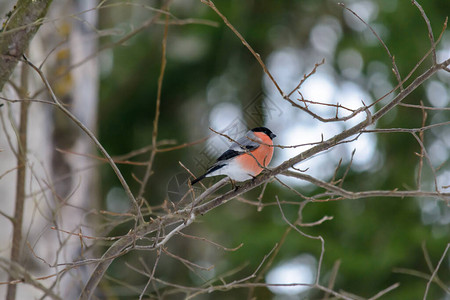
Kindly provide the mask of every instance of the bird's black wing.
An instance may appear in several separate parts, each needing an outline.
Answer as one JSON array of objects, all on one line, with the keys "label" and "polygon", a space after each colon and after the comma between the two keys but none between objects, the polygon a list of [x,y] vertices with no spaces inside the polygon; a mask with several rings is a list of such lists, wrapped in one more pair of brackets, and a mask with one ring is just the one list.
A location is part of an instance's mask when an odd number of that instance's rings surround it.
[{"label": "bird's black wing", "polygon": [[248,151],[250,151],[254,150],[260,146],[260,144],[254,141],[260,139],[254,135],[251,131],[244,136],[240,138],[230,146],[230,148],[221,155],[217,160],[217,162],[218,162],[230,159]]},{"label": "bird's black wing", "polygon": [[251,151],[257,148],[259,145],[257,146],[246,146],[243,150],[241,147],[240,151],[230,149],[224,152],[217,160],[217,162],[230,159],[239,155],[246,152],[247,151]]}]

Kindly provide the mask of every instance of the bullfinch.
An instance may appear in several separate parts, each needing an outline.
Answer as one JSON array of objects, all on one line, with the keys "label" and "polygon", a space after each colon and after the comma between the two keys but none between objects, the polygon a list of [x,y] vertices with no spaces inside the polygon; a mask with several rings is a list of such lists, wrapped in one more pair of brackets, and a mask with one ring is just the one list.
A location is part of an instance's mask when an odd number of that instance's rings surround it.
[{"label": "bullfinch", "polygon": [[239,138],[234,142],[231,145],[204,174],[193,180],[191,184],[194,184],[207,177],[222,175],[226,175],[233,181],[240,182],[255,178],[270,162],[272,158],[274,149],[272,140],[277,136],[265,127],[256,127],[247,132],[246,135]]}]

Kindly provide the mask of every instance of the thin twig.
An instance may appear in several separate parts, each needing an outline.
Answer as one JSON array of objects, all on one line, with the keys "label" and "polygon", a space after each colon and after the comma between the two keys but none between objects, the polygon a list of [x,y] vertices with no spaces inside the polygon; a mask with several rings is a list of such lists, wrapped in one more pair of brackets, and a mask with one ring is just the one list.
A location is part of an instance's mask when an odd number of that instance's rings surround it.
[{"label": "thin twig", "polygon": [[431,283],[436,275],[440,267],[446,256],[446,254],[450,247],[450,243],[448,243],[437,265],[430,277],[427,283],[424,295],[423,300],[426,300]]},{"label": "thin twig", "polygon": [[[157,256],[154,263],[153,267],[148,280],[145,286],[140,295],[139,300],[141,300],[142,299],[145,292],[154,277],[156,270],[161,254],[161,249],[158,249],[157,252]],[[146,264],[141,259],[141,262],[146,270],[148,272]]]},{"label": "thin twig", "polygon": [[368,299],[370,300],[374,300],[379,298],[383,296],[389,292],[399,287],[400,285],[400,283],[396,282],[398,283],[393,284],[387,288],[379,292],[375,295],[372,297]]},{"label": "thin twig", "polygon": [[432,30],[430,22],[425,12],[422,7],[416,0],[412,0],[412,2],[419,10],[427,26],[428,34],[429,39],[431,44],[432,50],[432,54],[433,64],[436,64],[437,62],[436,56],[434,36]]},{"label": "thin twig", "polygon": [[344,3],[339,3],[339,5],[343,7],[351,13],[357,18],[365,25],[369,28],[372,33],[377,39],[381,44],[391,59],[393,67],[393,71],[400,86],[400,89],[403,90],[403,83],[397,66],[395,62],[395,57],[393,56],[384,42],[374,29],[366,22],[356,13],[351,9],[347,7]]},{"label": "thin twig", "polygon": [[322,236],[313,236],[305,233],[299,229],[287,219],[282,208],[278,198],[278,196],[276,196],[277,203],[283,219],[289,226],[303,236],[310,239],[319,240],[321,244],[321,251],[318,264],[316,277],[315,281],[315,285],[319,285],[320,276],[322,263],[325,250],[325,242]]},{"label": "thin twig", "polygon": [[185,265],[188,265],[196,268],[202,270],[208,271],[212,270],[215,266],[213,265],[207,266],[209,267],[204,267],[190,261],[181,257],[170,252],[164,247],[161,247],[162,251],[169,256],[177,260],[178,260]]},{"label": "thin twig", "polygon": [[224,250],[224,251],[228,251],[232,252],[236,251],[241,248],[244,244],[242,243],[237,246],[238,247],[233,248],[229,248],[224,246],[205,238],[201,237],[193,236],[180,231],[176,234],[178,234],[184,237],[198,240],[206,242],[211,244],[215,246]]},{"label": "thin twig", "polygon": [[[432,277],[429,274],[415,270],[403,268],[394,268],[392,271],[395,273],[404,274],[413,276],[424,279],[428,280]],[[449,287],[437,277],[436,276],[433,280],[441,289],[447,293],[450,293],[450,287]]]},{"label": "thin twig", "polygon": [[[417,173],[417,178],[416,185],[418,190],[421,190],[421,184],[422,174],[423,164],[424,150],[421,146],[420,150],[420,154],[418,154],[419,157],[419,161]],[[421,128],[424,128],[426,123],[427,115],[427,111],[424,109],[422,109],[422,121]],[[424,132],[423,130],[419,132],[419,138],[422,144],[424,144]],[[423,105],[423,101],[420,101],[421,105],[422,107]]]},{"label": "thin twig", "polygon": [[255,51],[243,37],[240,33],[217,8],[214,3],[210,0],[201,0],[201,2],[207,5],[215,11],[216,13],[223,21],[233,32],[241,41],[244,45],[251,53],[255,58],[263,69],[263,70],[267,75],[273,83],[279,92],[283,97],[283,99],[286,95],[285,94],[279,86],[278,84],[262,60],[260,54],[256,53]]},{"label": "thin twig", "polygon": [[[333,265],[333,267],[331,271],[330,278],[328,284],[328,289],[332,290],[334,286],[337,276],[341,262],[341,260],[337,260]],[[326,292],[322,300],[328,300],[330,295],[330,293]]]},{"label": "thin twig", "polygon": [[[153,122],[152,143],[152,151],[151,151],[146,170],[144,174],[138,195],[138,198],[141,199],[144,194],[146,186],[150,177],[153,164],[156,155],[157,147],[157,141],[160,110],[161,101],[162,87],[165,72],[166,64],[166,52],[168,32],[168,15],[166,15],[163,39],[162,40],[162,48],[161,61],[160,72],[158,80],[157,94],[156,101],[155,114]],[[163,10],[167,10],[166,6]]]},{"label": "thin twig", "polygon": [[[266,264],[261,270],[253,282],[255,283],[259,282],[271,267],[272,267],[273,263],[277,257],[278,254],[285,242],[286,242],[288,234],[290,233],[292,229],[291,227],[287,227],[284,232],[280,239],[277,243],[277,246],[270,257],[270,258]],[[253,287],[249,288],[249,292],[247,297],[249,300],[254,298],[253,297],[254,289]]]},{"label": "thin twig", "polygon": [[299,83],[287,96],[288,99],[296,90],[298,90],[305,81],[314,74],[316,73],[318,67],[324,64],[325,63],[325,59],[323,58],[321,62],[315,63],[315,64],[312,70],[308,74],[304,74],[303,78],[301,79]]}]

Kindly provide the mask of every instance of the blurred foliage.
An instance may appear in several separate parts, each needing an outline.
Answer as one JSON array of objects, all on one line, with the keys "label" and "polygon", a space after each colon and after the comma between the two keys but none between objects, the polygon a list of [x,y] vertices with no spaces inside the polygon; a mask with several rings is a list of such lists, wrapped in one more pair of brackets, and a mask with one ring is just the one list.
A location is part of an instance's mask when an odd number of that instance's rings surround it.
[{"label": "blurred foliage", "polygon": [[[383,299],[420,299],[425,291],[426,280],[409,275],[393,272],[393,268],[405,268],[430,273],[421,246],[425,243],[434,267],[450,239],[448,225],[438,223],[422,224],[419,200],[411,199],[372,198],[308,204],[303,212],[304,222],[313,222],[327,215],[335,218],[316,227],[302,229],[309,234],[322,236],[325,240],[325,254],[322,269],[322,283],[326,286],[334,261],[341,260],[335,288],[365,297],[369,297],[399,281],[401,286],[388,294]],[[178,18],[194,18],[218,21],[218,27],[195,24],[169,27],[167,66],[163,84],[158,140],[174,139],[179,143],[190,142],[208,135],[208,115],[214,103],[206,102],[207,87],[213,79],[222,76],[230,77],[237,99],[230,99],[245,108],[245,103],[261,90],[263,73],[256,61],[238,39],[221,21],[214,12],[198,1],[174,0],[170,12]],[[99,131],[101,142],[112,155],[120,155],[151,144],[151,139],[161,57],[161,43],[164,26],[156,23],[131,39],[125,45],[116,47],[101,58],[112,60],[112,69],[104,72],[101,79],[101,103],[99,113]],[[390,71],[392,63],[380,43],[367,42],[368,28],[361,33],[349,27],[343,17],[343,8],[332,0],[280,1],[218,1],[214,3],[264,59],[277,48],[288,46],[300,48],[310,46],[310,31],[323,16],[332,16],[339,21],[343,31],[334,55],[349,47],[359,51],[364,61],[363,73],[367,73],[367,67],[371,61],[383,62]],[[239,272],[230,276],[227,281],[250,275],[287,229],[277,205],[267,206],[260,213],[252,206],[234,200],[203,216],[187,232],[210,239],[231,248],[244,244],[238,251],[229,252],[200,241],[177,237],[168,243],[168,250],[197,263],[214,264],[216,275],[244,266]],[[425,23],[416,7],[406,0],[380,0],[376,1],[344,1],[348,4],[371,3],[377,9],[372,23],[381,29],[383,39],[395,58],[401,74],[405,76],[430,47]],[[415,186],[418,157],[413,153],[421,151],[416,141],[410,134],[378,134],[377,147],[383,158],[383,165],[376,173],[351,169],[343,186],[350,190],[386,190]],[[152,206],[161,204],[166,196],[168,182],[176,174],[184,171],[178,165],[179,160],[196,172],[201,172],[193,158],[205,144],[157,154],[153,173],[144,196]],[[154,16],[155,12],[130,6],[100,10],[102,30],[114,27],[129,29]],[[156,276],[168,281],[189,285],[198,284],[203,280],[177,261],[166,257],[160,260]],[[307,252],[319,257],[320,242],[302,237],[291,230],[273,264]],[[380,128],[395,127],[421,127],[422,117],[420,110],[400,107],[376,125]],[[420,1],[430,20],[436,37],[440,34],[443,22],[450,11],[450,1]],[[133,285],[145,285],[146,279],[116,261],[109,271],[109,275]],[[274,183],[270,183],[265,194],[263,202],[273,202],[277,194],[283,201],[299,201],[299,197]],[[217,292],[203,296],[198,299],[245,299],[248,291],[243,288],[225,292]],[[138,184],[131,176],[142,177],[145,168],[122,165],[121,169],[134,190],[138,191]],[[102,171],[103,200],[111,188],[119,183],[106,165]],[[416,104],[422,100],[428,105],[425,90],[421,87],[407,98],[406,102]],[[142,256],[151,268],[155,253],[125,256],[130,264],[138,265],[137,256]],[[428,299],[443,299],[445,292],[432,283]],[[447,257],[438,274],[448,285],[450,276]],[[297,214],[297,206],[282,205],[287,217],[293,221]],[[273,297],[267,289],[259,288],[254,291],[259,300]],[[260,188],[243,196],[256,201]],[[114,41],[117,37],[103,37],[104,44]],[[323,294],[315,291],[309,295],[313,300]],[[387,80],[395,87],[395,78],[392,73]],[[426,133],[427,146],[433,138],[431,133]],[[309,190],[304,194],[313,195],[321,190]],[[146,154],[138,157],[141,162],[149,158]],[[367,88],[371,82],[358,82]],[[426,64],[411,77],[426,69]],[[192,42],[192,48],[181,48]],[[339,76],[339,67],[332,62]]]}]

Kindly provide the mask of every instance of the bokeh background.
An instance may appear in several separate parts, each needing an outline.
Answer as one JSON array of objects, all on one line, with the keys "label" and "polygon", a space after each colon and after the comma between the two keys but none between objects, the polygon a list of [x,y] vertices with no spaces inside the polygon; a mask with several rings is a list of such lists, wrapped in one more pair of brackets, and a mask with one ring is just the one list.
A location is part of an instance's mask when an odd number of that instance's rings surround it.
[{"label": "bokeh background", "polygon": [[[167,64],[163,80],[157,141],[170,145],[199,142],[177,150],[157,152],[144,197],[151,206],[161,206],[167,200],[175,201],[187,176],[179,161],[197,175],[201,174],[230,143],[210,131],[209,127],[236,137],[252,127],[267,126],[277,135],[276,144],[293,145],[316,142],[331,137],[363,120],[363,116],[344,122],[324,123],[293,107],[281,97],[256,60],[236,36],[208,6],[193,0],[170,0],[170,21],[167,39]],[[392,70],[392,62],[383,47],[367,26],[333,0],[275,1],[236,1],[216,0],[215,4],[261,57],[283,90],[289,93],[313,67],[324,59],[324,63],[299,89],[305,99],[355,108],[372,103],[398,85]],[[327,215],[334,218],[317,226],[301,228],[306,234],[324,237],[325,246],[320,283],[325,286],[334,277],[334,290],[368,298],[399,281],[400,285],[382,299],[422,299],[430,271],[427,260],[435,267],[450,239],[450,210],[444,201],[432,198],[393,198],[385,197],[310,203],[303,209],[303,223],[314,222]],[[221,276],[228,282],[251,275],[277,243],[283,244],[260,280],[269,283],[314,282],[321,249],[320,242],[288,230],[275,199],[298,203],[303,199],[279,183],[271,181],[265,190],[262,209],[245,201],[258,201],[260,187],[200,217],[184,232],[210,240],[229,248],[241,247],[231,252],[203,241],[176,235],[166,246],[169,251],[199,265],[214,268],[203,270],[185,265],[167,255],[161,255],[155,276],[168,282],[188,286],[198,286]],[[100,81],[97,132],[100,141],[112,156],[120,156],[151,145],[164,33],[164,16],[158,22],[139,32],[122,44],[101,51],[98,55]],[[425,161],[419,188],[417,184],[420,146],[410,133],[365,133],[353,142],[340,145],[295,166],[326,182],[332,179],[336,169],[338,178],[348,171],[343,187],[351,191],[409,189],[433,190],[435,185],[447,187],[450,183],[450,128],[447,124],[425,131],[424,144],[431,161]],[[369,24],[383,40],[394,57],[403,79],[431,47],[426,25],[417,6],[405,0],[349,0],[343,2]],[[98,10],[99,47],[116,42],[155,15],[163,1],[107,1],[112,5]],[[101,294],[109,299],[135,299],[149,279],[128,266],[141,267],[144,260],[150,268],[155,260],[155,252],[138,251],[122,256],[112,264],[100,286]],[[405,103],[428,106],[426,125],[449,121],[450,74],[441,71],[406,98]],[[249,294],[258,299],[322,299],[325,293],[299,286],[287,288],[239,288],[202,295],[195,299],[247,299]],[[129,210],[129,202],[119,182],[109,166],[103,163],[99,168],[98,191],[92,199],[92,207],[119,213]],[[398,106],[371,128],[417,128],[422,126],[423,113],[420,109]],[[435,37],[440,35],[446,17],[450,12],[450,0],[420,1],[430,21]],[[441,285],[432,283],[427,299],[449,299],[450,260],[448,252],[438,272]],[[121,163],[120,168],[133,192],[138,192],[146,167]],[[280,176],[281,180],[308,198],[324,191],[315,186]],[[132,222],[99,224],[98,233],[114,236],[128,233]],[[275,166],[310,146],[276,150],[271,166]],[[447,30],[437,47],[438,61],[450,58],[450,35]],[[311,105],[312,111],[326,117],[333,117],[336,111],[329,107]],[[297,218],[299,204],[286,205],[282,209],[290,221]],[[405,85],[430,66],[431,59],[427,58]],[[390,94],[372,108],[373,113],[394,97]],[[132,161],[143,162],[149,158],[147,153],[132,157]],[[165,299],[181,299],[181,293],[168,294]],[[205,184],[210,185],[218,179],[206,179]],[[116,219],[107,216],[98,223]],[[153,286],[146,291],[154,297]],[[434,177],[430,164],[437,170]],[[296,91],[291,98],[300,98]]]},{"label": "bokeh background", "polygon": [[[352,125],[354,121],[324,124],[293,108],[281,98],[252,55],[210,8],[196,1],[174,1],[169,8],[176,17],[206,19],[218,22],[218,27],[201,25],[169,26],[167,64],[162,93],[159,138],[188,142],[214,135],[207,129],[228,130],[230,135],[255,126],[266,125],[278,135],[276,142],[283,145],[294,145],[321,140],[321,133],[326,138]],[[288,92],[324,57],[325,63],[301,88],[302,95],[309,100],[359,107],[361,99],[368,105],[397,85],[390,59],[381,44],[366,26],[334,1],[215,1],[216,5],[260,55],[282,88]],[[428,273],[423,245],[435,265],[449,240],[450,213],[447,204],[435,199],[416,199],[370,198],[366,199],[309,204],[303,212],[304,222],[316,221],[325,215],[334,216],[333,220],[316,227],[303,229],[307,233],[324,237],[326,247],[321,279],[325,283],[336,260],[340,264],[335,287],[367,298],[397,281],[401,286],[390,293],[385,299],[415,299],[424,293],[425,279],[395,270],[402,268]],[[162,25],[152,27],[132,39],[124,46],[115,48],[102,55],[102,65],[99,120],[99,138],[113,154],[121,154],[150,144],[161,56]],[[200,263],[216,265],[206,278],[243,266],[235,276],[251,273],[287,230],[277,206],[269,206],[258,212],[255,207],[234,200],[203,217],[188,231],[232,247],[244,244],[238,251],[229,252],[183,239],[169,243],[168,248],[177,248],[188,258]],[[405,189],[416,186],[419,145],[410,133],[365,134],[356,141],[311,159],[298,167],[324,180],[330,180],[339,160],[344,160],[338,174],[343,174],[355,148],[355,157],[343,186],[352,191]],[[430,47],[425,23],[416,7],[409,1],[344,1],[347,5],[374,28],[394,56],[401,75],[405,77]],[[179,160],[197,175],[228,145],[226,140],[215,137],[201,144],[176,151],[158,154],[154,172],[145,196],[152,205],[158,205],[167,195],[167,187],[174,175],[183,172]],[[272,278],[304,276],[314,272],[320,252],[320,243],[290,232],[271,269],[284,266],[284,272]],[[450,129],[445,126],[425,132],[425,143],[434,167],[440,166],[437,179],[442,186],[450,183],[449,147]],[[406,103],[448,108],[450,76],[442,71],[407,98]],[[100,26],[116,28],[148,18],[149,11],[131,7],[127,9],[101,11]],[[422,111],[400,106],[376,124],[376,128],[421,127]],[[421,5],[430,19],[435,36],[440,34],[444,20],[450,11],[450,1],[422,1]],[[263,201],[274,202],[275,194],[285,201],[300,201],[299,197],[275,182],[267,186]],[[167,276],[174,271],[185,284],[203,280],[176,262],[167,262]],[[106,199],[118,185],[112,173],[106,165],[102,170],[102,199]],[[254,291],[258,299],[285,299],[279,295],[300,292],[295,288],[274,293],[264,287]],[[222,294],[216,293],[204,299],[244,299],[247,291],[238,289]],[[276,149],[273,166],[306,148]],[[315,195],[320,191],[315,186],[286,180],[304,195]],[[438,57],[442,59],[450,55],[450,37],[447,31],[438,47]],[[448,120],[449,111],[429,111],[427,123]],[[421,188],[432,189],[434,184],[431,170],[425,166]],[[449,285],[449,260],[447,255],[439,275]],[[429,299],[448,299],[448,294],[434,286]],[[123,167],[125,174],[142,174],[143,167]],[[295,218],[297,205],[284,207],[287,217]],[[243,195],[254,201],[260,193],[259,189]],[[319,108],[317,112],[331,117],[335,113]],[[415,74],[428,68],[426,62]],[[320,293],[313,293],[307,297],[318,298]],[[392,98],[388,96],[377,108]]]}]

